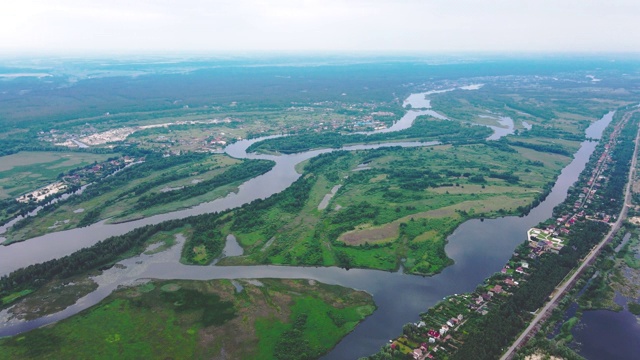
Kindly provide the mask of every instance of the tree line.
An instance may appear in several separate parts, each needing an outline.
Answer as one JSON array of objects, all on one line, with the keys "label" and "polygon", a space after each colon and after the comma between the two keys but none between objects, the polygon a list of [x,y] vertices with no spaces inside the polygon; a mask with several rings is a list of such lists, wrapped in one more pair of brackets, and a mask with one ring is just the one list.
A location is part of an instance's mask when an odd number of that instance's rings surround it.
[{"label": "tree line", "polygon": [[310,133],[274,138],[252,144],[247,150],[248,152],[263,151],[276,151],[287,154],[303,152],[318,148],[340,148],[348,144],[370,143],[399,140],[439,141],[445,143],[454,143],[459,144],[471,142],[481,142],[493,132],[489,128],[480,126],[472,126],[468,124],[453,121],[429,119],[425,116],[419,116],[410,128],[394,132],[369,134],[354,134],[346,135],[336,132]]}]

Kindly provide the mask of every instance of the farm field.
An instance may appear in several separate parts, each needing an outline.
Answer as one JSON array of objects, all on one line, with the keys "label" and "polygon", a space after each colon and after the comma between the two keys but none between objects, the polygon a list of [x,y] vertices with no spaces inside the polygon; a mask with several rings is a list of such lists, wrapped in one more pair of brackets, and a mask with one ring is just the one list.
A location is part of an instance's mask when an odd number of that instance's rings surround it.
[{"label": "farm field", "polygon": [[101,359],[124,358],[208,358],[220,356],[236,359],[270,359],[285,356],[282,352],[303,351],[315,358],[326,352],[375,309],[371,296],[365,293],[336,286],[322,284],[311,280],[284,280],[263,279],[259,280],[223,280],[201,281],[152,281],[118,290],[97,305],[67,320],[8,339],[0,340],[0,359],[55,358],[88,358]]}]

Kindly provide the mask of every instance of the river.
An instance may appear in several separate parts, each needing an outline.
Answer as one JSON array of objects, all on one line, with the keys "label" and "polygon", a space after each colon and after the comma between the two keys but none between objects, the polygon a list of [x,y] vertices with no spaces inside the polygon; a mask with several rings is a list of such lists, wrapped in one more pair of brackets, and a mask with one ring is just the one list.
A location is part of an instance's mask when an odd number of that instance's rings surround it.
[{"label": "river", "polygon": [[[462,224],[449,237],[445,250],[455,263],[433,277],[425,277],[373,270],[354,269],[272,266],[186,266],[178,262],[180,247],[176,246],[169,250],[155,255],[143,255],[120,262],[126,268],[114,267],[95,278],[99,288],[62,312],[28,322],[8,321],[7,311],[0,312],[0,336],[12,335],[68,317],[99,302],[120,285],[146,278],[203,280],[210,279],[275,278],[305,278],[367,291],[374,296],[378,309],[326,355],[324,359],[353,359],[373,353],[398,334],[405,323],[418,321],[418,315],[447,295],[471,291],[488,276],[501,269],[517,245],[525,241],[527,229],[550,216],[553,208],[565,199],[568,189],[576,180],[587,162],[597,143],[593,141],[584,141],[574,155],[574,159],[562,171],[549,196],[525,217],[510,216],[494,219],[470,220]],[[245,149],[260,138],[238,142],[227,147],[226,152],[232,156],[275,160],[276,164],[270,172],[241,184],[237,192],[220,199],[191,208],[126,223],[109,225],[102,222],[83,228],[53,233],[9,246],[0,248],[0,274],[5,274],[15,269],[69,254],[76,250],[93,244],[109,236],[123,234],[137,227],[183,217],[233,208],[259,198],[265,198],[286,188],[300,176],[295,170],[295,164],[332,149],[317,150],[304,153],[281,156],[246,154]],[[410,126],[415,118],[431,110],[416,103],[399,122],[393,125],[396,130]],[[346,150],[369,149],[384,146],[424,146],[424,143],[388,143],[390,144],[349,146]],[[589,128],[593,132],[601,132],[614,115],[611,111]],[[424,100],[430,93],[412,94],[417,101]]]}]

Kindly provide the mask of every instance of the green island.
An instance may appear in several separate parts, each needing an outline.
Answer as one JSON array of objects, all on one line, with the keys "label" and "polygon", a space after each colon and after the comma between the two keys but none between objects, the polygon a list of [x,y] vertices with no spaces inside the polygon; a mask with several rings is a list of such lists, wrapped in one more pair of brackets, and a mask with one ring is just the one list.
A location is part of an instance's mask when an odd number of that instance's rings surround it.
[{"label": "green island", "polygon": [[[233,233],[245,250],[245,256],[225,259],[220,264],[243,264],[262,263],[376,268],[386,270],[397,270],[403,258],[405,271],[412,273],[429,274],[439,272],[450,263],[444,251],[445,238],[461,223],[470,217],[487,217],[524,212],[546,194],[549,185],[547,179],[559,171],[560,165],[568,160],[560,156],[541,156],[527,149],[497,146],[489,142],[470,145],[445,145],[422,148],[382,148],[374,150],[353,152],[337,152],[321,155],[308,161],[304,168],[303,176],[289,188],[269,199],[248,204],[218,219],[220,235]],[[334,190],[330,202],[324,198]],[[188,241],[184,249],[191,249]]]},{"label": "green island", "polygon": [[96,359],[131,358],[186,358],[195,359],[222,356],[231,358],[271,359],[316,358],[325,353],[375,309],[370,295],[338,286],[327,285],[310,280],[276,280],[272,279],[240,280],[226,280],[196,281],[151,281],[117,290],[98,304],[67,320],[8,339],[0,339],[0,359],[61,358],[91,358]]}]

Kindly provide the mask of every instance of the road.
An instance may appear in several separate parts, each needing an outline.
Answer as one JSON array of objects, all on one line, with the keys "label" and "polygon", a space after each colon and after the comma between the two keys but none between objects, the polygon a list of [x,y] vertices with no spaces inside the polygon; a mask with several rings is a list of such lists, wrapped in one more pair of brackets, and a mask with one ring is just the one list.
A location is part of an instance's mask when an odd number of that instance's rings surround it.
[{"label": "road", "polygon": [[[548,312],[565,293],[566,290],[571,286],[584,270],[595,258],[600,252],[603,247],[609,242],[620,227],[627,214],[628,207],[626,205],[630,203],[631,195],[631,189],[636,166],[640,133],[640,128],[636,134],[635,147],[627,182],[625,190],[625,200],[617,220],[611,229],[600,243],[592,249],[589,253],[583,260],[581,264],[573,274],[558,285],[552,293],[551,300],[547,302],[543,308],[539,310],[534,318],[529,325],[508,349],[500,359],[507,360],[512,358],[516,349],[520,347],[528,337],[532,330],[538,325]],[[638,110],[625,114],[627,120]]]}]

